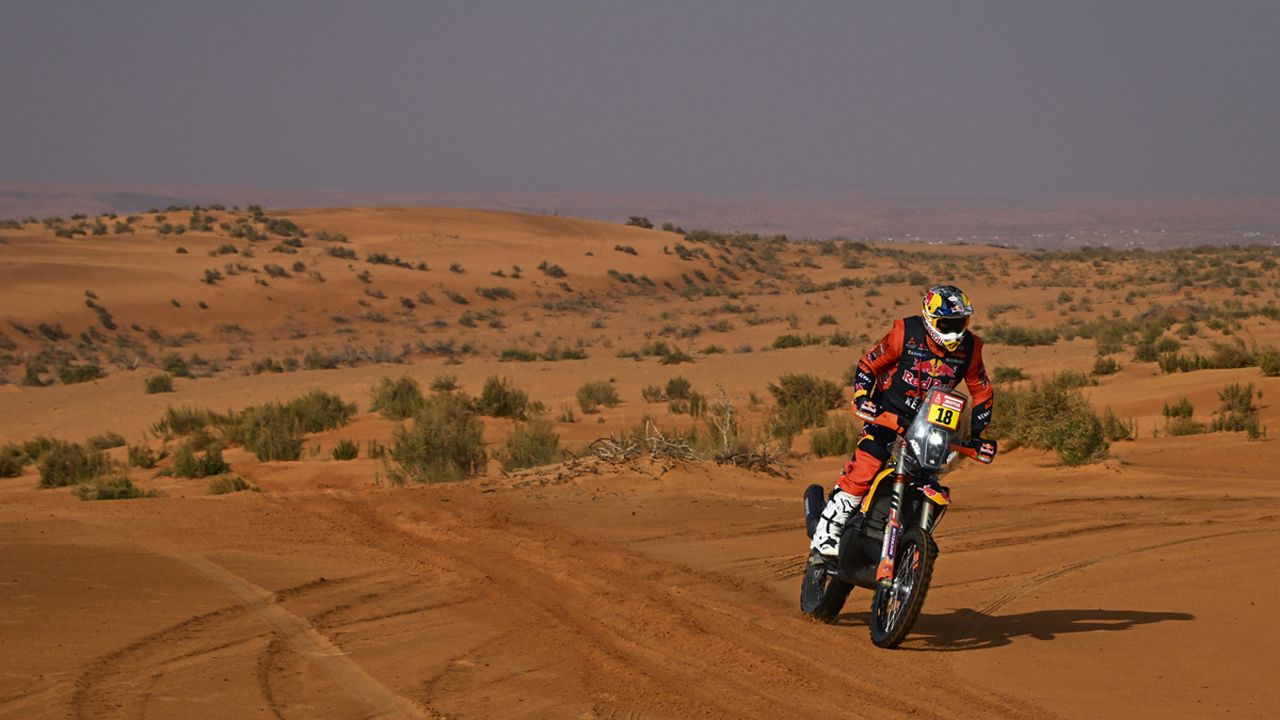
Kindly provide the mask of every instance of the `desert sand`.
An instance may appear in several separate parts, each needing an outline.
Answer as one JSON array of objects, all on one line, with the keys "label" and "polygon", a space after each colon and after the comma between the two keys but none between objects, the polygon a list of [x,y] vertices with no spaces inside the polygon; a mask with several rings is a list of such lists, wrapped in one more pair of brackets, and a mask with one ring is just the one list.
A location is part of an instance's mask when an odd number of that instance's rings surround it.
[{"label": "desert sand", "polygon": [[[868,591],[856,590],[837,624],[809,621],[797,607],[806,547],[800,495],[808,483],[832,484],[843,460],[809,453],[807,432],[794,439],[783,477],[705,461],[643,460],[616,465],[588,456],[586,444],[652,417],[659,426],[688,428],[698,421],[642,399],[641,389],[682,375],[700,392],[734,403],[745,425],[762,430],[771,400],[766,386],[791,371],[837,380],[894,318],[916,312],[922,287],[911,274],[962,285],[977,304],[977,333],[1003,324],[1042,329],[1163,310],[1186,317],[1180,351],[1210,353],[1215,342],[1278,345],[1276,249],[1137,254],[1034,255],[1010,247],[811,244],[761,240],[739,247],[693,242],[673,233],[571,218],[436,208],[267,211],[306,230],[295,253],[273,252],[285,235],[253,243],[218,228],[248,213],[216,209],[211,229],[159,235],[162,223],[187,224],[190,210],[138,214],[134,233],[60,236],[38,222],[0,231],[0,304],[5,362],[0,371],[0,445],[49,436],[79,442],[107,430],[159,450],[177,445],[151,429],[169,405],[231,410],[321,389],[359,405],[345,427],[309,435],[301,461],[264,463],[238,445],[225,450],[233,472],[261,490],[210,497],[206,481],[158,476],[155,469],[129,468],[131,481],[158,497],[85,503],[66,488],[40,489],[36,466],[0,483],[0,718],[808,718],[826,716],[966,718],[1274,717],[1280,700],[1280,622],[1272,608],[1279,576],[1275,440],[1229,431],[1170,437],[1162,408],[1185,396],[1208,423],[1226,384],[1255,384],[1260,425],[1280,432],[1280,380],[1252,366],[1167,374],[1121,350],[1118,370],[1083,389],[1092,405],[1136,423],[1136,439],[1111,443],[1107,459],[1069,468],[1046,450],[1003,451],[993,466],[963,465],[947,478],[956,504],[936,532],[941,555],[925,608],[910,638],[896,651],[877,650],[867,638]],[[458,483],[392,485],[385,462],[365,456],[368,440],[390,444],[396,423],[368,409],[378,380],[408,374],[425,387],[444,373],[475,395],[489,376],[507,377],[546,407],[564,446],[584,458],[508,474],[493,460],[484,474]],[[1033,379],[1094,368],[1096,340],[1076,337],[1044,345],[987,344],[987,366],[1019,368]],[[145,394],[143,384],[172,355],[201,359],[170,393]],[[612,381],[623,402],[591,413],[576,411],[574,393],[586,381]],[[658,358],[624,356],[658,340],[688,352],[693,362],[664,366]],[[586,359],[502,362],[510,349],[579,351]],[[99,364],[103,377],[78,384],[56,382],[58,365]],[[779,335],[846,337],[845,341],[774,350]],[[512,421],[484,417],[486,443],[496,449],[511,431]],[[342,438],[362,444],[359,459],[339,463],[329,453]],[[307,369],[307,355],[333,359],[333,369]],[[46,388],[19,385],[29,364]],[[402,259],[404,266],[367,262],[373,252]],[[349,248],[358,259],[328,255],[327,247]]]}]

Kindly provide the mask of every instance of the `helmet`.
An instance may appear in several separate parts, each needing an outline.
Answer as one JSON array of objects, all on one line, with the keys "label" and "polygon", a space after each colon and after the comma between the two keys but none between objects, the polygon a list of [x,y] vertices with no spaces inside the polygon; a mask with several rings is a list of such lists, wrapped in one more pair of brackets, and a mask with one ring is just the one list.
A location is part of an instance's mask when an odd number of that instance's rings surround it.
[{"label": "helmet", "polygon": [[965,293],[955,286],[947,285],[935,285],[924,294],[922,302],[922,314],[928,334],[936,343],[950,352],[957,349],[964,337],[973,309]]}]

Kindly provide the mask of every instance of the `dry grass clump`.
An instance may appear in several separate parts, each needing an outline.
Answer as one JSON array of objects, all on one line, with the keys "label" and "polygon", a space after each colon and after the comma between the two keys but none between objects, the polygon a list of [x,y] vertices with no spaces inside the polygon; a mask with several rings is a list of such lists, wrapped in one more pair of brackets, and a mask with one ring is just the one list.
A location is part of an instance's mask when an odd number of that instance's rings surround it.
[{"label": "dry grass clump", "polygon": [[211,480],[208,485],[207,494],[212,495],[221,495],[244,491],[260,492],[259,488],[248,483],[238,476],[226,474],[223,474]]},{"label": "dry grass clump", "polygon": [[87,482],[105,474],[110,470],[110,463],[104,452],[72,443],[55,439],[52,446],[42,452],[37,463],[40,476],[39,487],[44,488],[62,487]]},{"label": "dry grass clump", "polygon": [[560,437],[555,431],[550,421],[542,418],[535,418],[527,422],[517,423],[504,445],[495,452],[495,456],[501,463],[503,471],[509,471],[552,464],[564,459],[565,454],[560,447]]},{"label": "dry grass clump", "polygon": [[374,390],[371,411],[376,411],[391,420],[404,420],[414,415],[423,406],[425,399],[417,382],[407,375],[397,378],[383,377]]},{"label": "dry grass clump", "polygon": [[220,447],[215,445],[207,450],[203,455],[197,456],[192,444],[188,442],[181,445],[174,455],[174,461],[168,469],[166,474],[183,478],[201,478],[213,476],[228,472],[230,468],[223,459]]},{"label": "dry grass clump", "polygon": [[1109,447],[1102,421],[1079,389],[1076,378],[1065,373],[1043,383],[1031,383],[1024,387],[1009,387],[1002,390],[999,399],[998,424],[993,425],[993,433],[1011,449],[1022,446],[1055,451],[1062,465],[1077,465],[1097,461],[1106,457]]},{"label": "dry grass clump", "polygon": [[174,391],[173,380],[170,375],[163,373],[147,377],[144,382],[144,386],[146,394],[154,394]]},{"label": "dry grass clump", "polygon": [[621,400],[616,389],[611,383],[602,381],[594,381],[583,384],[577,391],[576,396],[579,406],[583,413],[594,413],[602,405],[612,408],[620,404]]},{"label": "dry grass clump", "polygon": [[774,398],[775,406],[770,416],[771,433],[777,437],[790,437],[807,428],[825,426],[828,411],[837,408],[842,402],[841,387],[834,382],[819,378],[811,374],[785,374],[775,383],[770,383],[767,388]]},{"label": "dry grass clump", "polygon": [[531,402],[526,392],[516,387],[509,378],[500,378],[496,376],[490,376],[486,380],[481,393],[475,402],[475,409],[481,414],[493,417],[503,417],[519,420],[525,420],[540,409],[540,404]]},{"label": "dry grass clump", "polygon": [[423,483],[448,482],[460,480],[482,472],[488,459],[483,438],[483,426],[470,401],[459,393],[435,393],[426,399],[423,406],[414,416],[410,425],[395,429],[390,455],[394,464],[388,471],[389,480],[397,485],[411,481]]},{"label": "dry grass clump", "polygon": [[157,493],[153,491],[145,491],[137,487],[124,474],[114,474],[103,477],[99,477],[76,486],[73,491],[76,497],[83,501],[131,499],[156,497]]},{"label": "dry grass clump", "polygon": [[124,438],[119,434],[112,431],[108,431],[98,435],[92,436],[86,440],[86,445],[90,448],[96,450],[105,450],[113,448],[125,446],[126,442]]},{"label": "dry grass clump", "polygon": [[347,439],[342,439],[336,444],[331,453],[334,460],[339,461],[348,461],[356,459],[359,454],[359,447],[357,443]]}]

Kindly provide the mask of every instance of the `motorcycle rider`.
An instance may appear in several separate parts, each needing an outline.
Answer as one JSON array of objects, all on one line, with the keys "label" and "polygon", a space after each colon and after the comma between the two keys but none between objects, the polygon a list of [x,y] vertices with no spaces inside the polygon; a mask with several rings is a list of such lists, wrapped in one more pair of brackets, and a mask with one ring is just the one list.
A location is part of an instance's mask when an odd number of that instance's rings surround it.
[{"label": "motorcycle rider", "polygon": [[934,285],[923,295],[921,314],[896,320],[891,330],[859,360],[854,384],[853,404],[856,414],[865,421],[854,456],[847,462],[822,513],[811,542],[811,550],[825,557],[837,556],[843,527],[860,509],[873,479],[887,463],[897,432],[871,423],[882,411],[898,414],[903,429],[910,424],[924,396],[934,388],[953,390],[963,378],[972,399],[970,447],[987,463],[995,456],[996,442],[982,437],[991,420],[994,393],[983,364],[981,339],[967,329],[973,309],[965,293],[951,285]]}]

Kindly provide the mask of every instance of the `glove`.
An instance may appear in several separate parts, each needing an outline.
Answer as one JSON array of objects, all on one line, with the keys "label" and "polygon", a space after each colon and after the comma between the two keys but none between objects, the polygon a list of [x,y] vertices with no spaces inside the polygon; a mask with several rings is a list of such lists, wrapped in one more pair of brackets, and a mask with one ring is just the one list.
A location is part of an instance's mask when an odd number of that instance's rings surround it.
[{"label": "glove", "polygon": [[966,442],[965,446],[973,450],[977,453],[976,459],[980,462],[989,464],[993,461],[997,453],[998,441],[981,438],[975,438]]},{"label": "glove", "polygon": [[873,422],[880,413],[880,408],[874,401],[865,396],[853,401],[854,410],[856,415],[867,423]]}]

